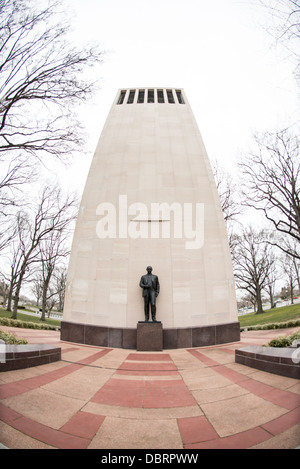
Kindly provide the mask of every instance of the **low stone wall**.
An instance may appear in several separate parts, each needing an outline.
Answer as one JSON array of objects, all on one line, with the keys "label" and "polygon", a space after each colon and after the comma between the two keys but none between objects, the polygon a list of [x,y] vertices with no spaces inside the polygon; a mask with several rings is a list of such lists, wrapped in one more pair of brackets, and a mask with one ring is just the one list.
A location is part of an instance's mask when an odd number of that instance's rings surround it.
[{"label": "low stone wall", "polygon": [[256,346],[254,345],[235,350],[235,362],[264,371],[296,379],[300,379],[300,349],[289,347],[283,348]]},{"label": "low stone wall", "polygon": [[[225,343],[236,342],[240,340],[240,322],[213,325],[198,327],[163,329],[163,349],[189,348],[215,345]],[[61,340],[89,345],[93,345],[116,348],[133,349],[137,349],[137,328],[115,328],[86,324],[67,322],[69,321],[61,321]]]},{"label": "low stone wall", "polygon": [[31,367],[44,364],[52,363],[61,359],[61,348],[46,344],[35,344],[13,345],[9,344],[5,345],[1,344],[0,361],[0,372],[7,371]]}]

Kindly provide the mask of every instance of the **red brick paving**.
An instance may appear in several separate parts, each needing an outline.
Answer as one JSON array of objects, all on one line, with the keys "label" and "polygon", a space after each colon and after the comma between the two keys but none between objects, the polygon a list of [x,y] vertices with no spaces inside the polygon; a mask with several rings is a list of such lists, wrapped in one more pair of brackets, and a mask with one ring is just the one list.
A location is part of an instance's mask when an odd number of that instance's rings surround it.
[{"label": "red brick paving", "polygon": [[205,442],[201,442],[193,444],[189,444],[185,445],[185,449],[246,449],[259,444],[269,439],[271,435],[263,429],[257,426],[256,428],[230,436],[222,438],[215,439]]},{"label": "red brick paving", "polygon": [[12,425],[14,428],[36,440],[41,441],[49,445],[59,449],[86,449],[90,443],[90,439],[82,438],[60,431],[56,430],[34,421],[31,419],[25,417],[21,417],[15,420]]},{"label": "red brick paving", "polygon": [[201,416],[197,417],[184,418],[178,419],[178,424],[184,445],[187,447],[187,445],[212,440],[218,439],[219,437],[217,433],[212,426],[208,421],[205,416]]},{"label": "red brick paving", "polygon": [[177,368],[172,362],[171,364],[167,363],[147,363],[143,362],[139,363],[134,362],[129,364],[126,360],[119,368],[120,371],[152,371],[170,371],[174,372],[175,370],[177,373]]},{"label": "red brick paving", "polygon": [[[25,378],[17,371],[10,372],[10,379],[6,383],[4,373],[0,390],[0,415],[2,421],[22,434],[35,440],[35,448],[40,442],[54,448],[76,449],[86,449],[101,430],[101,439],[107,435],[111,438],[109,431],[110,425],[116,418],[120,418],[120,429],[122,429],[122,419],[126,421],[128,411],[135,412],[130,417],[129,423],[136,417],[139,422],[144,411],[159,410],[172,413],[166,415],[165,423],[176,421],[183,448],[188,450],[226,448],[237,449],[250,448],[263,443],[266,448],[273,437],[280,437],[285,445],[284,433],[300,423],[300,400],[296,390],[298,381],[281,377],[281,382],[286,384],[280,388],[268,378],[264,384],[261,371],[259,381],[255,379],[256,371],[249,374],[240,372],[231,366],[234,362],[234,349],[245,344],[232,344],[224,346],[191,349],[167,353],[139,353],[122,351],[119,365],[114,361],[109,361],[115,350],[61,343],[63,347],[62,356],[71,361],[72,351],[78,355],[82,350],[83,358],[55,369],[50,365],[43,365],[41,374]],[[220,437],[207,415],[202,412],[201,404],[194,399],[193,390],[201,390],[208,369],[217,376],[223,376],[231,383],[275,406],[283,414],[267,422],[259,423],[253,428],[230,435]],[[38,388],[43,392],[44,387],[59,379],[70,376],[76,371],[87,370],[91,364],[99,374],[107,369],[110,374],[98,385],[98,389],[83,407],[79,409],[58,429],[40,423],[26,416],[14,409],[14,403],[18,401],[18,396]],[[191,390],[185,376],[189,376],[189,370],[197,372],[201,382],[197,387],[194,380]],[[226,364],[220,363],[209,354],[215,350],[226,355]],[[197,411],[201,415],[176,417],[176,411],[185,413]],[[3,444],[13,448],[15,442],[4,435]],[[184,359],[177,367],[176,360],[181,352]],[[34,340],[40,331],[30,331],[30,337]],[[292,445],[300,446],[300,439],[295,436]],[[94,410],[99,409],[99,413],[89,412],[89,402]],[[105,409],[114,416],[112,422],[110,415],[105,415]],[[261,335],[257,334],[248,336],[253,340]],[[38,336],[39,341],[48,337],[44,332],[43,337]],[[188,364],[187,356],[193,360],[192,365]],[[187,363],[186,375],[182,373]],[[203,387],[204,391],[209,392],[209,388]],[[116,415],[113,409],[119,409]],[[94,380],[90,378],[91,387]],[[201,369],[204,373],[201,379]],[[87,403],[87,410],[83,409]],[[125,413],[122,417],[122,408]]]},{"label": "red brick paving", "polygon": [[131,353],[127,356],[126,360],[132,360],[141,362],[142,361],[149,361],[147,362],[156,361],[169,361],[173,362],[169,354],[161,353],[158,354],[154,353]]},{"label": "red brick paving", "polygon": [[277,435],[297,424],[300,422],[300,409],[299,407],[289,412],[261,426],[263,428],[274,435]]},{"label": "red brick paving", "polygon": [[[300,400],[299,395],[291,392],[275,388],[269,385],[264,384],[254,379],[249,378],[242,374],[230,369],[223,365],[217,366],[217,362],[214,361],[214,365],[208,365],[211,366],[215,366],[214,370],[232,381],[232,382],[237,383],[242,387],[250,391],[254,394],[258,396],[263,397],[264,399],[289,410],[292,410],[300,405]],[[192,354],[204,363],[211,363],[213,360],[207,360],[200,354]]]},{"label": "red brick paving", "polygon": [[177,380],[171,381],[145,381],[145,387],[144,408],[171,408],[178,407],[195,406],[196,403],[185,384],[182,380]]},{"label": "red brick paving", "polygon": [[97,432],[99,428],[103,422],[106,416],[97,415],[86,412],[80,411],[72,417],[67,423],[60,428],[60,431],[91,440]]},{"label": "red brick paving", "polygon": [[91,401],[96,403],[115,406],[128,407],[143,407],[144,394],[145,390],[144,382],[135,380],[126,380],[110,379],[110,381],[103,386],[94,396]]},{"label": "red brick paving", "polygon": [[90,441],[86,438],[82,438],[59,431],[41,424],[25,417],[0,403],[1,420],[17,430],[37,440],[59,449],[86,449]]},{"label": "red brick paving", "polygon": [[81,367],[81,365],[71,364],[57,370],[38,376],[21,380],[15,383],[0,384],[0,399],[4,399],[15,395],[20,394],[44,385],[63,377],[75,371]]}]

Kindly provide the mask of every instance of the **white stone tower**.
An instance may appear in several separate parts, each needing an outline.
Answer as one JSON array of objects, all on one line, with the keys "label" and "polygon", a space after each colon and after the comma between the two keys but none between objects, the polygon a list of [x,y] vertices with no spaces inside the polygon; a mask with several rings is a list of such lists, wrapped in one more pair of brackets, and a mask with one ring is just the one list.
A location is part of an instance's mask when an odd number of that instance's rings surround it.
[{"label": "white stone tower", "polygon": [[99,140],[87,179],[76,224],[70,260],[61,335],[63,340],[113,347],[135,348],[137,323],[144,320],[144,306],[139,280],[146,272],[146,266],[151,265],[160,282],[160,293],[157,299],[157,318],[163,325],[163,348],[189,347],[236,341],[240,338],[232,265],[225,224],[213,175],[203,142],[183,89],[144,88],[119,90]]}]

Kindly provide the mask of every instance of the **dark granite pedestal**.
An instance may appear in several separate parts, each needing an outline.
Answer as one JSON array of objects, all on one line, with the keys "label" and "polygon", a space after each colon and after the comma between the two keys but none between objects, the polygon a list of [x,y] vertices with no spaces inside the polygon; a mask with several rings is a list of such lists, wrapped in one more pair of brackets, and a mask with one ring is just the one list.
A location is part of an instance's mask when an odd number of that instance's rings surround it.
[{"label": "dark granite pedestal", "polygon": [[163,351],[163,330],[161,322],[138,322],[137,327],[137,351]]},{"label": "dark granite pedestal", "polygon": [[[240,341],[240,326],[239,322],[228,323],[213,325],[182,328],[165,328],[162,330],[163,342],[163,349],[189,348],[196,347],[205,347],[214,345]],[[61,340],[64,341],[104,347],[131,349],[136,349],[137,343],[137,328],[111,327],[77,323],[66,321],[61,321]],[[160,325],[162,323],[146,323],[141,322],[137,323],[146,327]]]}]

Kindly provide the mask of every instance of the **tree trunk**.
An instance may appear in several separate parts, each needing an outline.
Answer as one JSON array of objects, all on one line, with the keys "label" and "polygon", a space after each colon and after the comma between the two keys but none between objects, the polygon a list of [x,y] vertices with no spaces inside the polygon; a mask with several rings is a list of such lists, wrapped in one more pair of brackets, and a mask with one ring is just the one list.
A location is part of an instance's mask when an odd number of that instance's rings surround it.
[{"label": "tree trunk", "polygon": [[7,300],[7,305],[6,310],[11,312],[12,310],[11,311],[12,304],[13,288],[13,281],[11,281]]},{"label": "tree trunk", "polygon": [[17,312],[19,299],[22,282],[25,274],[27,263],[27,258],[25,258],[25,260],[22,265],[19,276],[16,286],[14,302],[12,318],[15,319],[17,319]]},{"label": "tree trunk", "polygon": [[291,300],[291,304],[294,304],[294,290],[293,281],[291,278],[290,284],[290,288]]},{"label": "tree trunk", "polygon": [[45,279],[43,284],[42,301],[42,311],[41,320],[45,322],[46,316],[47,298],[47,294],[50,281],[52,273],[52,269],[51,269]]},{"label": "tree trunk", "polygon": [[12,319],[17,319],[17,314],[19,298],[21,287],[23,276],[24,275],[20,274],[17,284],[14,297],[14,303],[13,308]]},{"label": "tree trunk", "polygon": [[274,298],[272,288],[273,287],[269,286],[269,293],[271,308],[274,308],[275,307],[274,302]]},{"label": "tree trunk", "polygon": [[263,309],[262,304],[261,291],[258,287],[257,290],[257,294],[256,298],[257,304],[257,314],[260,314],[264,312]]}]

